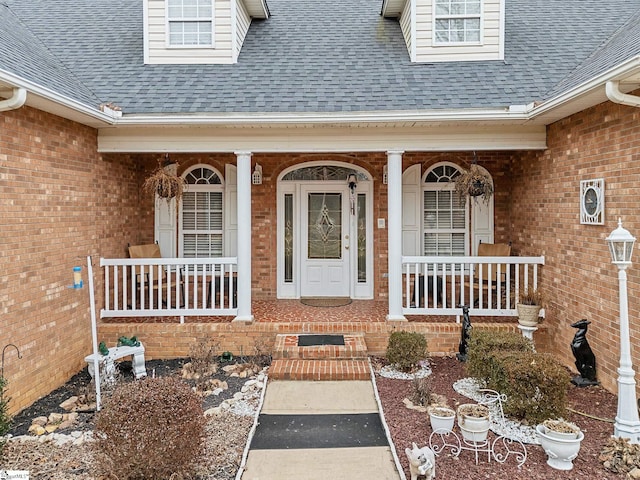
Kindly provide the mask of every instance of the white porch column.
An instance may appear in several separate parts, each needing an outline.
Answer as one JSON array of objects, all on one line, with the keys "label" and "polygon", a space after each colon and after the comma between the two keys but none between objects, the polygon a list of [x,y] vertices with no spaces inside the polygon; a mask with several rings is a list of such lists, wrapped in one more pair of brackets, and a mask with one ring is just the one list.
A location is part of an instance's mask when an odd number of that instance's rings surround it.
[{"label": "white porch column", "polygon": [[387,320],[392,321],[407,321],[402,312],[402,157],[403,151],[387,151],[388,161],[387,167],[388,171],[388,292],[388,302],[389,308]]},{"label": "white porch column", "polygon": [[252,152],[235,152],[237,159],[237,215],[238,219],[237,234],[237,249],[238,279],[237,290],[238,308],[237,315],[233,321],[252,322],[253,318],[251,307],[251,274],[252,244],[251,189],[252,185],[251,178],[251,160]]}]

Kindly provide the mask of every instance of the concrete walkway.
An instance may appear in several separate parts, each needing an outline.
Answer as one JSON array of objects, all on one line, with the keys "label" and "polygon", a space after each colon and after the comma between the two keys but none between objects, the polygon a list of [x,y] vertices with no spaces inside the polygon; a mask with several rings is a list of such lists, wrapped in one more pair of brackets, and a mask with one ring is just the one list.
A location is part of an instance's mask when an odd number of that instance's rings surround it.
[{"label": "concrete walkway", "polygon": [[[371,381],[269,381],[256,433],[252,441],[241,480],[372,480],[401,480],[395,461],[378,416],[378,407]],[[330,446],[338,441],[341,447]],[[302,444],[306,448],[296,448]]]}]

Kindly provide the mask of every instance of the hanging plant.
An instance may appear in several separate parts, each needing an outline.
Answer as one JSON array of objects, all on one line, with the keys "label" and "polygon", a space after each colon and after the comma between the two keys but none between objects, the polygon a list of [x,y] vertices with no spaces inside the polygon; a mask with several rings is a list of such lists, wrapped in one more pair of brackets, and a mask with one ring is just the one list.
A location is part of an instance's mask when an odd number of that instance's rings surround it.
[{"label": "hanging plant", "polygon": [[471,197],[482,197],[483,203],[488,203],[493,194],[493,186],[490,175],[475,163],[470,165],[469,170],[464,170],[456,177],[453,180],[456,192],[462,197],[470,196]]},{"label": "hanging plant", "polygon": [[165,159],[164,165],[158,160],[158,166],[143,184],[143,190],[148,193],[157,194],[159,197],[168,201],[174,198],[179,201],[183,194],[186,184],[183,178],[176,174],[177,168],[173,168],[171,172],[167,167],[171,165],[178,165],[169,163],[167,154]]}]

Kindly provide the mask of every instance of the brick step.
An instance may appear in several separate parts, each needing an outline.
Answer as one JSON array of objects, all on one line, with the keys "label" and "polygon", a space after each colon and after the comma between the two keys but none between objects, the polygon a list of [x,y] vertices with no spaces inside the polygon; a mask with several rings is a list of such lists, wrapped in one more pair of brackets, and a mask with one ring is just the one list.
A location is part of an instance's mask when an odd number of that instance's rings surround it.
[{"label": "brick step", "polygon": [[302,380],[325,381],[348,380],[370,380],[370,375],[369,364],[367,360],[358,359],[326,360],[314,359],[316,360],[302,359],[277,359],[272,362],[268,374],[270,379],[281,380]]},{"label": "brick step", "polygon": [[344,345],[298,346],[299,337],[303,334],[281,334],[276,337],[273,359],[366,359],[368,355],[364,334],[344,334]]}]

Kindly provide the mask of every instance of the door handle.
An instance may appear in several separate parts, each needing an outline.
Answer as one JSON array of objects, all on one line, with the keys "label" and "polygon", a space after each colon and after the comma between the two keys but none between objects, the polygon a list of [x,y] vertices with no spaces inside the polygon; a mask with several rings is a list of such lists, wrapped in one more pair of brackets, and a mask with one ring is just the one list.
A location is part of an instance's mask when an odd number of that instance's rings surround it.
[{"label": "door handle", "polygon": [[349,250],[349,245],[345,245],[345,250]]}]

